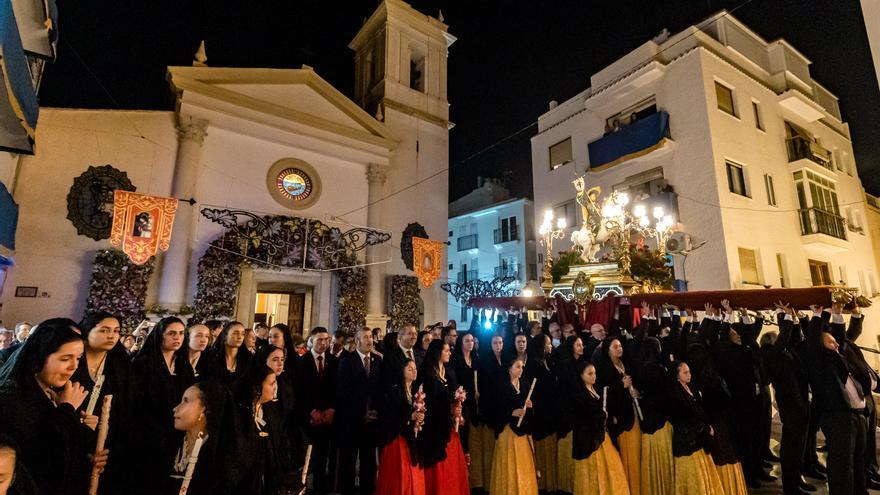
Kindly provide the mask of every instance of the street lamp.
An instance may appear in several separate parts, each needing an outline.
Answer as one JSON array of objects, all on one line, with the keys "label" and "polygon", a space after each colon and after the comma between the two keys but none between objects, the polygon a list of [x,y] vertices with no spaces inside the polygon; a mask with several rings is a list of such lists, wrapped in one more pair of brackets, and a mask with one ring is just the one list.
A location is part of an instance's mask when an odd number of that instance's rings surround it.
[{"label": "street lamp", "polygon": [[647,214],[647,210],[645,206],[640,204],[633,207],[633,214],[636,218],[639,232],[646,237],[653,237],[657,243],[657,250],[661,256],[665,255],[666,249],[665,244],[672,232],[672,227],[674,223],[674,218],[670,215],[666,214],[662,206],[657,206],[652,209],[652,215],[654,219],[653,226],[651,219]]},{"label": "street lamp", "polygon": [[564,231],[567,225],[565,218],[556,219],[556,228],[553,228],[553,222],[554,218],[553,211],[549,209],[545,211],[543,222],[539,228],[540,241],[546,248],[545,260],[543,270],[543,278],[541,286],[548,298],[553,287],[552,274],[552,244],[554,239],[558,239],[564,237]]}]

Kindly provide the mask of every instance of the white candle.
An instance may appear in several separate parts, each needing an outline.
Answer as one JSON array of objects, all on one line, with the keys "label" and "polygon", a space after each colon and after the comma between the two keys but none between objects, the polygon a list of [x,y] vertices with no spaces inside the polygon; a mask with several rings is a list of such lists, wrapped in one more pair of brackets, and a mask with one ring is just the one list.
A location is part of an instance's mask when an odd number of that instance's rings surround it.
[{"label": "white candle", "polygon": [[[103,451],[108,433],[109,427],[109,421],[112,399],[112,395],[106,395],[103,402],[100,421],[98,429],[98,434],[95,451],[95,456]],[[89,495],[95,495],[97,494],[100,477],[100,474],[97,467],[93,467],[91,475],[89,490]]]},{"label": "white candle", "polygon": [[186,495],[187,491],[195,470],[200,450],[204,441],[203,433],[200,432],[195,442],[190,455],[188,459],[187,466],[182,484],[178,494],[181,495]]},{"label": "white candle", "polygon": [[307,481],[308,471],[312,449],[313,448],[312,444],[308,444],[306,452],[305,461],[302,472],[302,477],[301,481],[304,487]]},{"label": "white candle", "polygon": [[607,391],[608,387],[606,386],[604,387],[603,388],[603,400],[602,404],[603,410],[607,415]]},{"label": "white candle", "polygon": [[94,386],[91,393],[87,407],[85,411],[87,415],[93,415],[101,390],[105,378],[105,374],[100,374],[97,378]]},{"label": "white candle", "polygon": [[[537,379],[533,378],[526,400],[526,404],[529,402],[535,387]],[[517,427],[520,427],[523,420],[526,412],[527,410],[524,403],[524,409],[523,414],[524,415],[519,418],[517,423]]]}]

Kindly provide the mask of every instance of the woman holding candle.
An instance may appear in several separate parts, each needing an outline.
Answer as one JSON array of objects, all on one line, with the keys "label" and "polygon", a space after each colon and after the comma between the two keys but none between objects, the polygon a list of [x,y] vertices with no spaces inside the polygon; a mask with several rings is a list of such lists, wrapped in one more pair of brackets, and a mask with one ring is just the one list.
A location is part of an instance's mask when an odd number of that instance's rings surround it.
[{"label": "woman holding candle", "polygon": [[529,358],[524,375],[537,379],[536,386],[533,396],[534,408],[534,416],[530,429],[535,448],[535,469],[542,474],[538,480],[539,490],[550,492],[554,492],[558,489],[556,421],[559,413],[558,403],[559,399],[556,380],[550,365],[550,356],[553,350],[552,341],[548,335],[540,334],[529,339],[528,348]]},{"label": "woman holding candle", "polygon": [[193,383],[217,379],[219,375],[219,368],[216,361],[207,351],[211,336],[209,328],[202,324],[196,324],[191,326],[186,330],[184,339],[185,343],[178,352],[178,361],[181,370]]},{"label": "woman holding candle", "polygon": [[261,361],[254,361],[235,385],[235,397],[242,424],[240,441],[242,450],[242,467],[244,475],[233,493],[244,495],[277,495],[286,489],[285,480],[293,479],[289,476],[293,471],[289,443],[280,406],[277,400],[277,377],[271,368]]},{"label": "woman holding candle", "polygon": [[0,374],[0,434],[8,435],[21,446],[19,462],[23,463],[33,477],[41,494],[66,495],[79,495],[87,492],[93,464],[102,470],[106,463],[108,454],[106,450],[97,456],[93,455],[98,417],[77,411],[88,395],[83,386],[71,380],[84,351],[82,335],[74,322],[62,317],[41,322],[28,339],[4,365]]},{"label": "woman holding candle", "polygon": [[618,337],[611,337],[602,342],[601,355],[597,365],[598,382],[601,388],[608,387],[607,412],[609,417],[608,430],[618,448],[626,471],[630,494],[640,495],[641,449],[641,431],[637,413],[639,392],[633,385],[631,365],[625,356],[622,344]]},{"label": "woman holding candle", "polygon": [[575,463],[572,456],[573,448],[573,412],[572,395],[580,381],[577,371],[578,364],[584,360],[584,346],[580,337],[569,335],[557,350],[555,372],[559,396],[559,413],[557,423],[557,477],[558,489],[563,492],[574,493],[574,471]]},{"label": "woman holding candle", "polygon": [[127,352],[120,342],[120,322],[118,318],[107,312],[88,313],[78,326],[83,330],[84,353],[78,367],[71,380],[80,384],[90,393],[78,410],[98,417],[105,396],[113,395],[107,447],[117,453],[108,461],[108,465],[100,483],[102,493],[113,493],[121,490],[124,485],[124,467],[125,463],[123,443],[131,412],[131,390],[129,384],[131,363]]},{"label": "woman holding candle", "polygon": [[425,495],[425,478],[418,454],[416,428],[425,421],[425,413],[417,410],[414,398],[416,392],[414,386],[417,376],[417,368],[414,361],[407,359],[404,363],[401,383],[394,383],[386,390],[379,412],[378,443],[380,447],[380,456],[377,477],[376,495]]},{"label": "woman holding candle", "polygon": [[212,351],[219,370],[219,377],[221,381],[230,387],[242,376],[248,365],[252,356],[251,352],[244,346],[245,328],[243,324],[237,321],[229,321],[223,325],[222,331],[213,344]]},{"label": "woman holding candle", "polygon": [[474,348],[474,336],[464,332],[457,335],[456,343],[451,361],[451,365],[458,383],[466,391],[466,398],[462,406],[462,414],[467,422],[459,428],[462,444],[466,457],[470,457],[471,443],[470,435],[475,423],[481,422],[477,417],[475,381],[477,377],[477,357]]},{"label": "woman holding candle", "polygon": [[669,368],[675,379],[670,396],[670,416],[673,426],[673,450],[675,470],[675,495],[724,495],[724,491],[716,468],[710,456],[704,450],[714,432],[703,406],[701,397],[690,389],[691,375],[689,366],[683,362],[674,362]]},{"label": "woman holding candle", "polygon": [[629,487],[623,465],[619,455],[606,432],[606,421],[607,415],[603,407],[603,400],[595,388],[597,379],[595,366],[587,362],[579,362],[576,368],[579,378],[575,386],[572,399],[573,415],[573,457],[575,461],[575,470],[574,495],[629,495]]},{"label": "woman holding candle", "polygon": [[642,393],[639,403],[642,416],[640,427],[642,431],[641,444],[641,493],[662,495],[671,494],[674,489],[674,472],[672,450],[672,427],[668,420],[667,401],[666,397],[668,386],[668,372],[664,365],[662,358],[663,354],[661,341],[655,337],[645,337],[640,348],[640,357],[635,379],[638,390]]},{"label": "woman holding candle", "polygon": [[226,495],[230,493],[238,473],[234,454],[236,450],[235,437],[236,430],[234,405],[229,390],[222,384],[216,381],[201,381],[189,387],[184,393],[180,402],[174,409],[174,429],[184,432],[183,442],[174,458],[173,465],[162,494],[167,495],[177,495],[185,482],[187,486],[186,495]]},{"label": "woman holding candle", "polygon": [[133,474],[129,469],[127,493],[152,494],[160,490],[164,479],[156,474],[168,473],[169,463],[180,443],[180,433],[174,429],[173,410],[191,379],[178,363],[179,351],[183,344],[184,323],[176,317],[166,317],[159,321],[145,340],[142,347],[132,361],[131,380],[130,386],[132,393],[132,420],[127,433],[129,444],[126,450],[127,463],[140,467]]},{"label": "woman holding candle", "polygon": [[454,423],[461,415],[461,405],[452,400],[458,387],[454,373],[449,365],[451,355],[450,346],[441,340],[433,340],[429,346],[419,374],[419,380],[426,396],[426,409],[424,426],[419,434],[419,439],[422,444],[422,458],[425,466],[426,494],[457,494],[466,495],[470,494],[467,467],[458,433],[454,431]]},{"label": "woman holding candle", "polygon": [[536,473],[531,443],[528,431],[532,418],[526,413],[533,406],[529,396],[534,391],[520,381],[525,364],[519,358],[515,358],[508,364],[508,382],[500,389],[498,410],[508,418],[500,432],[496,430],[497,438],[493,461],[490,493],[502,495],[537,494],[538,490]]}]

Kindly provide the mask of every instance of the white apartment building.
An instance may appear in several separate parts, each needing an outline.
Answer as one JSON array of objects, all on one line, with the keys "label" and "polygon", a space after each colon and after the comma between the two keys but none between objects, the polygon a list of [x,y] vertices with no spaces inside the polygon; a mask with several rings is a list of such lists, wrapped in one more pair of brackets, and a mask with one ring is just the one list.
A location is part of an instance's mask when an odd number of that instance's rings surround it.
[{"label": "white apartment building", "polygon": [[[511,198],[508,190],[497,179],[479,178],[477,188],[449,205],[448,228],[449,232],[448,263],[449,282],[462,283],[475,279],[490,280],[495,278],[514,277],[517,282],[510,287],[521,289],[529,282],[537,279],[536,251],[533,202],[525,198]],[[462,305],[450,295],[448,299],[448,317],[457,321],[460,327],[466,327],[471,317]]]},{"label": "white apartment building", "polygon": [[[688,281],[690,290],[824,285],[841,281],[870,295],[878,292],[878,280],[871,239],[866,235],[866,197],[856,170],[848,124],[842,120],[837,98],[810,76],[810,60],[784,40],[767,41],[725,11],[673,35],[665,31],[592,76],[589,88],[560,104],[551,102],[549,111],[538,118],[538,132],[531,140],[536,220],[549,208],[568,219],[568,234],[581,223],[571,180],[586,173],[588,187],[600,185],[604,193],[623,189],[640,202],[663,205],[678,218],[675,230],[689,234],[695,244],[706,243],[686,256],[675,256],[675,278]],[[554,252],[570,247],[569,235],[554,245]]]}]

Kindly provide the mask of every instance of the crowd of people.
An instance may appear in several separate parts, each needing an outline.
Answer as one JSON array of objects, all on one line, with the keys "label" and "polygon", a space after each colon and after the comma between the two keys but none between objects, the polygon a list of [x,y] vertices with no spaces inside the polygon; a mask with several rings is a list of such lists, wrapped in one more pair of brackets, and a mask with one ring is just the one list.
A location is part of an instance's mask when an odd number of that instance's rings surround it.
[{"label": "crowd of people", "polygon": [[[619,307],[608,324],[559,323],[550,311],[537,322],[514,310],[490,316],[480,311],[469,329],[457,329],[453,321],[419,330],[411,324],[387,333],[366,327],[351,333],[312,328],[306,340],[283,324],[246,329],[239,321],[193,323],[166,316],[141,339],[122,339],[119,317],[106,313],[89,314],[78,323],[66,318],[50,319],[17,334],[0,354],[0,493],[82,495],[96,488],[102,494],[407,494],[689,494],[736,495],[776,480],[767,471],[780,462],[784,494],[804,494],[826,479],[831,495],[864,494],[880,485],[874,436],[876,417],[873,395],[879,378],[855,344],[864,319],[855,308],[846,327],[842,306],[812,307],[807,315],[777,302],[773,321],[722,302],[721,308]],[[769,449],[773,398],[783,426],[779,458]],[[816,436],[822,430],[828,468],[818,460]],[[109,418],[100,418],[104,398],[109,396]]]}]

